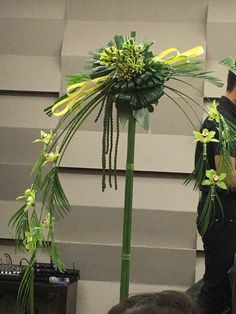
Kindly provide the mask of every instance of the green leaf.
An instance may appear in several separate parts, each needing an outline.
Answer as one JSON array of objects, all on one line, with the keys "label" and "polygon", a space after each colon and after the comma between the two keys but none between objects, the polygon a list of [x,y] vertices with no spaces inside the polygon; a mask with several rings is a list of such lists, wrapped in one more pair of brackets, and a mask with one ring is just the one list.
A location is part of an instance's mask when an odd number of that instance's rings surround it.
[{"label": "green leaf", "polygon": [[133,38],[135,41],[136,37],[136,31],[131,31],[130,38]]},{"label": "green leaf", "polygon": [[119,120],[122,126],[124,127],[126,123],[129,119],[129,113],[125,112],[121,110],[119,110],[118,114],[119,116]]},{"label": "green leaf", "polygon": [[143,128],[144,129],[149,132],[151,131],[150,124],[150,113],[148,109],[149,108],[142,108],[138,110],[133,110],[133,116],[136,120]]},{"label": "green leaf", "polygon": [[223,85],[222,81],[216,77],[215,77],[211,75],[212,71],[205,71],[203,67],[203,62],[198,60],[191,60],[189,61],[191,62],[173,66],[173,76],[192,77],[200,78],[208,81],[214,85],[218,87],[222,87]]},{"label": "green leaf", "polygon": [[42,152],[33,165],[32,169],[30,173],[31,176],[35,174],[38,174],[41,170],[43,164],[45,160],[45,157],[43,153]]},{"label": "green leaf", "polygon": [[59,256],[57,248],[53,242],[51,245],[51,249],[50,251],[52,260],[56,267],[59,271],[63,271],[65,270],[65,266],[63,262]]},{"label": "green leaf", "polygon": [[24,272],[23,277],[20,284],[17,297],[17,313],[22,314],[28,313],[29,314],[34,314],[35,311],[34,306],[34,271],[35,255],[35,251],[32,255],[28,265],[27,266]]},{"label": "green leaf", "polygon": [[69,84],[73,84],[82,82],[88,80],[90,77],[90,75],[86,73],[77,73],[79,74],[67,75],[66,74],[66,78],[69,83]]},{"label": "green leaf", "polygon": [[236,75],[236,60],[232,57],[227,57],[225,58],[219,62],[221,64],[225,66],[225,67]]},{"label": "green leaf", "polygon": [[121,50],[122,48],[122,46],[124,42],[124,37],[120,35],[116,35],[114,38],[115,43],[117,48]]}]

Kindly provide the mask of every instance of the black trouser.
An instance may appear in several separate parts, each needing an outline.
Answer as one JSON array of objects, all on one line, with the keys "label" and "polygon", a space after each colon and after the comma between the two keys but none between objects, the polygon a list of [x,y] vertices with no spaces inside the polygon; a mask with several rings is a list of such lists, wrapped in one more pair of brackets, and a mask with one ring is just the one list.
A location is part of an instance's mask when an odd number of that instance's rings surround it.
[{"label": "black trouser", "polygon": [[[200,301],[207,314],[215,314],[222,313],[223,309],[231,305],[232,296],[230,284],[227,273],[233,264],[234,258],[234,254],[236,251],[236,193],[231,192],[227,194],[221,194],[220,197],[224,213],[224,220],[222,217],[220,209],[218,205],[216,205],[216,212],[214,220],[203,237],[203,241],[205,254],[205,265],[204,284],[200,293]],[[202,197],[198,206],[198,213],[203,209],[207,194],[202,192]]]}]

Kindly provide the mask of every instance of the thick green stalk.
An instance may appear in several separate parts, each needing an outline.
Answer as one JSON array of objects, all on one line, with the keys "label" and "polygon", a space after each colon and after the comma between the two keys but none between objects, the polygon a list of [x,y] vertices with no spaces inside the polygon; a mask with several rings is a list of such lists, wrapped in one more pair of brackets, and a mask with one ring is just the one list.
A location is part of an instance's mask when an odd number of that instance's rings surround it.
[{"label": "thick green stalk", "polygon": [[128,134],[127,152],[126,171],[125,194],[124,210],[123,229],[122,257],[121,266],[120,298],[120,302],[124,300],[128,297],[129,291],[129,278],[131,254],[131,237],[132,215],[132,211],[133,189],[133,182],[134,160],[135,136],[136,121],[131,112],[129,117]]}]

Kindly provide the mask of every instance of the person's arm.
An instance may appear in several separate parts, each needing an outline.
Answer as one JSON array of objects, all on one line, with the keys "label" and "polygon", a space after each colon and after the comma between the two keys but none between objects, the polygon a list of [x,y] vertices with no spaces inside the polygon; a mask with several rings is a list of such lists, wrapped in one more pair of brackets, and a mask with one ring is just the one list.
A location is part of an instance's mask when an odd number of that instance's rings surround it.
[{"label": "person's arm", "polygon": [[[226,180],[227,185],[229,185],[232,189],[236,190],[236,159],[234,157],[230,157],[231,161],[232,170],[232,174],[231,177]],[[216,169],[218,173],[225,172],[225,166],[223,162],[222,156],[218,155],[215,155],[215,161]]]}]

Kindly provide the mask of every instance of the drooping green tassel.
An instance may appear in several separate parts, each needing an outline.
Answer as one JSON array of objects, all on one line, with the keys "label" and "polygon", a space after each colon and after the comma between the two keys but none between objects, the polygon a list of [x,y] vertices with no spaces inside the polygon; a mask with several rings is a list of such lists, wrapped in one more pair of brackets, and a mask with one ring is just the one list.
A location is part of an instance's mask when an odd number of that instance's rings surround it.
[{"label": "drooping green tassel", "polygon": [[116,141],[115,145],[114,162],[114,174],[115,188],[117,191],[117,162],[118,150],[119,138],[120,134],[119,125],[119,115],[117,110],[116,121]]}]

